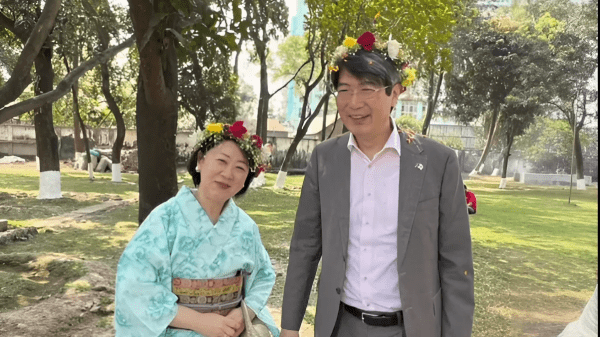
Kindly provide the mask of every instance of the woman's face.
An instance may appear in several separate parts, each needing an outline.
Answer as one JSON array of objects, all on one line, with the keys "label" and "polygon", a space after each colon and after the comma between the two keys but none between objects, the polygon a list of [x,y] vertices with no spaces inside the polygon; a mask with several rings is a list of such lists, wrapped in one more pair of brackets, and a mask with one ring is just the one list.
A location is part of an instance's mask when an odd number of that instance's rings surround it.
[{"label": "woman's face", "polygon": [[198,160],[198,166],[201,178],[199,189],[205,198],[218,202],[224,202],[238,193],[243,187],[249,172],[249,164],[242,151],[234,141],[225,141],[207,152],[208,153]]}]

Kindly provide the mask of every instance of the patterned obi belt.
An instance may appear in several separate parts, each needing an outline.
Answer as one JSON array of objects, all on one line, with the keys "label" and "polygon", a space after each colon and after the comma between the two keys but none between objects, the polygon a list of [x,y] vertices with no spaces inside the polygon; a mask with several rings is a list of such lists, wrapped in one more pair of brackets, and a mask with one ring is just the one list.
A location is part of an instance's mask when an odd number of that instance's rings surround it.
[{"label": "patterned obi belt", "polygon": [[237,271],[234,276],[216,279],[194,279],[174,278],[172,284],[172,292],[178,296],[178,304],[188,307],[202,313],[216,313],[225,316],[233,309],[239,306],[243,296],[243,290],[244,280],[246,275],[240,271]]}]

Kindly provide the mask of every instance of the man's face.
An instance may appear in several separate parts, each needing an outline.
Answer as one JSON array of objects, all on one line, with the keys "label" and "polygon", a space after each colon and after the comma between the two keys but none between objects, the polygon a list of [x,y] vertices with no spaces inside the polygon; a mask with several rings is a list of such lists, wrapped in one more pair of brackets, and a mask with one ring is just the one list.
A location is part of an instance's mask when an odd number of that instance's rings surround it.
[{"label": "man's face", "polygon": [[385,87],[354,76],[346,70],[342,69],[340,74],[337,91],[337,107],[342,121],[347,128],[357,139],[366,138],[372,138],[390,131],[390,127],[389,121],[391,108],[396,105],[401,86],[398,84],[394,87],[390,96],[386,95],[385,91]]}]

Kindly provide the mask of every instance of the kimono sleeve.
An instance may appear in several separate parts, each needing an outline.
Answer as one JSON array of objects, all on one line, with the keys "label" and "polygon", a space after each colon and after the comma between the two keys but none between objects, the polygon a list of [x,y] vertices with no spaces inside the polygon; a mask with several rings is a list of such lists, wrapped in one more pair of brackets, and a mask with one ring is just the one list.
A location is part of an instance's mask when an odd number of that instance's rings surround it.
[{"label": "kimono sleeve", "polygon": [[254,232],[255,250],[255,267],[248,279],[247,286],[245,292],[245,299],[247,306],[255,312],[257,316],[269,329],[275,337],[279,336],[279,332],[267,306],[267,302],[275,283],[276,275],[269,256],[261,241],[258,229],[255,224]]},{"label": "kimono sleeve", "polygon": [[178,312],[177,297],[171,290],[172,276],[169,246],[164,221],[171,221],[172,217],[168,216],[168,207],[160,207],[150,214],[140,227],[122,254],[117,269],[115,321],[116,336],[158,336],[166,329]]}]

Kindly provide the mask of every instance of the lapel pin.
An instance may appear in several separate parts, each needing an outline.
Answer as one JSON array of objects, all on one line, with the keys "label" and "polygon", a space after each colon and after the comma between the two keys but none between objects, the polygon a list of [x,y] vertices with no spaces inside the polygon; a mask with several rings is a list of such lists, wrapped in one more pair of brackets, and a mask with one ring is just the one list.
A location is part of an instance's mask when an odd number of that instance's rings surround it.
[{"label": "lapel pin", "polygon": [[415,166],[415,168],[419,168],[417,169],[421,170],[423,169],[423,165],[421,163],[417,163]]}]

